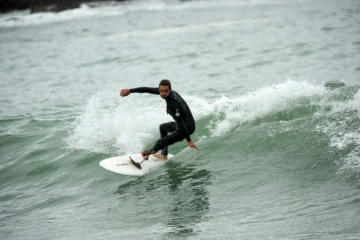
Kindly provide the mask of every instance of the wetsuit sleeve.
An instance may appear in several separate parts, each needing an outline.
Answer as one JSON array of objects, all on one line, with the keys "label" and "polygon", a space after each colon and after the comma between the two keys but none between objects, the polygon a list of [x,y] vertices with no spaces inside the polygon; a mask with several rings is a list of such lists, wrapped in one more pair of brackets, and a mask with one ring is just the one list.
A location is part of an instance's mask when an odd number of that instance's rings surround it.
[{"label": "wetsuit sleeve", "polygon": [[144,93],[155,94],[160,95],[159,90],[158,88],[142,87],[138,87],[140,88],[134,88],[130,89],[130,93]]},{"label": "wetsuit sleeve", "polygon": [[186,123],[185,125],[184,117],[186,113],[186,112],[178,102],[174,102],[176,106],[176,109],[179,109],[179,113],[178,111],[175,115],[175,120],[179,126],[183,129],[185,133],[185,137],[188,142],[192,141],[191,140],[189,132]]}]

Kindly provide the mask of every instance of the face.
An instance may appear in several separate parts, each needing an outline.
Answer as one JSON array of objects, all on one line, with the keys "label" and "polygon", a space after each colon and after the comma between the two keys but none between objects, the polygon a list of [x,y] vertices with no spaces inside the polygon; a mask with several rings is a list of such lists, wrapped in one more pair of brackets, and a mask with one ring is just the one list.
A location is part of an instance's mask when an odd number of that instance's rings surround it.
[{"label": "face", "polygon": [[169,95],[171,91],[169,88],[169,86],[164,86],[160,85],[159,88],[160,96],[164,99],[166,99]]}]

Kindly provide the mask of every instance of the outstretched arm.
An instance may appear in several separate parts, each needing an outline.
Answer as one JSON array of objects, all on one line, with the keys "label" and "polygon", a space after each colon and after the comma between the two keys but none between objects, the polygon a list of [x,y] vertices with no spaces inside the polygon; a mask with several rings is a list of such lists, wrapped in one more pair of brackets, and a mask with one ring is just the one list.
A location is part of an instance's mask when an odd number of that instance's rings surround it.
[{"label": "outstretched arm", "polygon": [[120,96],[125,97],[129,95],[131,93],[147,93],[160,95],[159,90],[158,88],[143,87],[139,87],[139,88],[126,89],[122,89],[120,92]]}]

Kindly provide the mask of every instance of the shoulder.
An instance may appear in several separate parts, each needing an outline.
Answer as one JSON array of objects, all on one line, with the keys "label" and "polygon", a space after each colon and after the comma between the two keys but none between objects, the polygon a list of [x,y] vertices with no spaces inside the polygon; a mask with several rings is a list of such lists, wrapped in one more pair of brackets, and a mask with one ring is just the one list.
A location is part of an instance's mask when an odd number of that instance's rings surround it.
[{"label": "shoulder", "polygon": [[170,98],[180,103],[184,100],[183,99],[179,93],[173,90],[172,91],[172,92],[170,96],[172,97]]},{"label": "shoulder", "polygon": [[176,92],[172,91],[168,98],[166,99],[168,107],[173,108],[178,108],[179,104],[180,106],[179,98]]}]

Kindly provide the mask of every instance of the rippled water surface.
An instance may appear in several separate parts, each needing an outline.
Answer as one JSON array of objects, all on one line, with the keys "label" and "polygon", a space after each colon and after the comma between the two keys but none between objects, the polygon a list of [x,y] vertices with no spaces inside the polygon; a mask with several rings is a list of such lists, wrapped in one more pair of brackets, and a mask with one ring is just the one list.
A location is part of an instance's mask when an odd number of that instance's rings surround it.
[{"label": "rippled water surface", "polygon": [[[0,15],[0,238],[6,239],[268,239],[360,239],[360,182],[360,78],[360,2],[354,0],[270,1],[135,1],[126,4],[104,5],[94,8],[84,5],[78,9],[57,13],[30,14],[26,11]],[[119,89],[146,86],[154,87],[164,78],[170,79],[174,89],[182,95],[188,103],[196,120],[197,128],[192,138],[202,150],[181,149],[185,142],[172,146],[175,157],[161,168],[141,178],[127,177],[109,172],[97,165],[102,159],[137,152],[152,145],[159,137],[158,124],[172,119],[166,114],[164,101],[156,95],[132,94],[126,98],[119,98]],[[327,83],[334,81],[346,83],[341,87]]]}]

